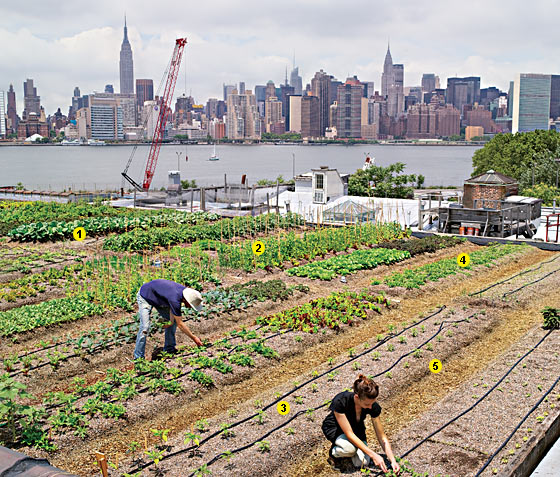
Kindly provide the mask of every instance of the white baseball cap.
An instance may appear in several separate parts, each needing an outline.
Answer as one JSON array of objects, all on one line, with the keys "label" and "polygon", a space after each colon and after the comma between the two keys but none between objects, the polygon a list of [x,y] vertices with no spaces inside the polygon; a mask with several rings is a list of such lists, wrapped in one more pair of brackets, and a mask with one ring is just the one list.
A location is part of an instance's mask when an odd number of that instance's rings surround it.
[{"label": "white baseball cap", "polygon": [[196,290],[187,287],[183,291],[183,297],[189,304],[193,308],[198,312],[202,310],[203,306],[203,299],[201,294]]}]

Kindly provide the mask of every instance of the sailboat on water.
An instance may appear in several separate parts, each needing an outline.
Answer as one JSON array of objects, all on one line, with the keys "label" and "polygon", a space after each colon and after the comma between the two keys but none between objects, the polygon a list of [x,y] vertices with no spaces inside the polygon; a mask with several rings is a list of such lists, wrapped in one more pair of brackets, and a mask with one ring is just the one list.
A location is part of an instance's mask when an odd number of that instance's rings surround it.
[{"label": "sailboat on water", "polygon": [[208,160],[211,161],[218,161],[219,159],[219,158],[216,153],[216,145],[214,142],[214,148],[213,153]]}]

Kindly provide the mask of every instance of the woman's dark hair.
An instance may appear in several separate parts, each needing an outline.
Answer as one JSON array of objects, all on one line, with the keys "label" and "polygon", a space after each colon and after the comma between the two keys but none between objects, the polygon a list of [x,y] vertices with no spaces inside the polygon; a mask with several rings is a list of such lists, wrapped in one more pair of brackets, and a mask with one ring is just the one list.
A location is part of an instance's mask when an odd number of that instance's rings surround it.
[{"label": "woman's dark hair", "polygon": [[369,399],[376,399],[379,393],[378,389],[378,385],[371,379],[362,374],[360,374],[355,382],[354,381],[353,389],[360,399],[366,398]]}]

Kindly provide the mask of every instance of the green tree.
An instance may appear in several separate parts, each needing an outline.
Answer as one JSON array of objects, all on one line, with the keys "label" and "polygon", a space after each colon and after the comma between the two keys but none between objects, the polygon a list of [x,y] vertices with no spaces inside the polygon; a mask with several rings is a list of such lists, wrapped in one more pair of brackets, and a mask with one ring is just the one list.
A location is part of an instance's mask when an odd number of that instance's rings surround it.
[{"label": "green tree", "polygon": [[194,189],[198,187],[196,183],[196,180],[194,179],[191,181],[187,180],[181,180],[181,185],[182,189],[188,189],[192,188]]},{"label": "green tree", "polygon": [[[413,186],[415,182],[423,184],[424,176],[418,177],[414,174],[409,175],[401,174],[404,170],[406,164],[398,162],[385,167],[379,166],[371,166],[365,170],[360,169],[350,176],[348,190],[349,195],[360,196],[370,196],[396,198],[413,198],[414,192]],[[370,182],[373,182],[375,188],[370,187]]]},{"label": "green tree", "polygon": [[532,132],[509,134],[498,134],[481,148],[474,153],[473,158],[474,176],[493,170],[519,180],[521,188],[528,187],[535,183],[555,184],[556,176],[556,165],[553,159],[560,156],[560,134],[553,130],[546,131],[542,130],[537,130]]},{"label": "green tree", "polygon": [[541,183],[537,183],[534,187],[530,187],[522,190],[522,194],[527,196],[541,198],[544,206],[553,206],[553,200],[556,200],[556,204],[559,205],[560,203],[560,189],[553,186]]}]

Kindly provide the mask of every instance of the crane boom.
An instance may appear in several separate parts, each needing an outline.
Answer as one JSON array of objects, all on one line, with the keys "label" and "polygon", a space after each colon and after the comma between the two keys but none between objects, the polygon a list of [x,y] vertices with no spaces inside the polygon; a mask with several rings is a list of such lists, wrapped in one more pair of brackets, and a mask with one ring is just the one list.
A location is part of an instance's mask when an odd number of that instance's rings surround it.
[{"label": "crane boom", "polygon": [[170,110],[170,103],[172,99],[178,75],[184,48],[187,42],[187,38],[178,38],[175,45],[163,94],[155,130],[149,153],[143,181],[143,189],[148,190],[151,184],[155,171],[163,137]]}]

